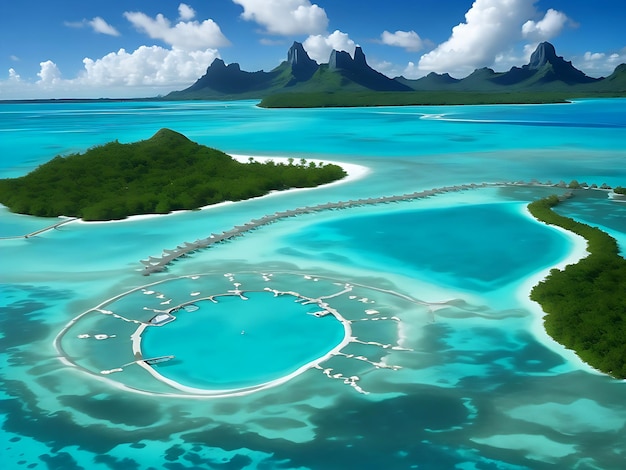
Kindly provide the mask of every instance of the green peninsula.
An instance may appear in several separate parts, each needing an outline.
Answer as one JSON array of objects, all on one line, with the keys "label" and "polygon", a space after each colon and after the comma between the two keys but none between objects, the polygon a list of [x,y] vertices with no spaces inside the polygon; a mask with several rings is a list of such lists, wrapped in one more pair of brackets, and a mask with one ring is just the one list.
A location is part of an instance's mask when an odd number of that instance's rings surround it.
[{"label": "green peninsula", "polygon": [[532,289],[531,299],[539,303],[546,314],[544,321],[546,332],[564,346],[575,351],[579,357],[593,367],[616,378],[626,379],[626,260],[620,256],[616,240],[599,229],[555,213],[551,208],[560,202],[556,195],[531,203],[528,207],[534,217],[545,223],[558,226],[581,236],[587,240],[589,255],[575,264],[569,265],[563,270],[553,269],[546,279]]},{"label": "green peninsula", "polygon": [[92,148],[83,154],[56,157],[23,177],[0,180],[0,202],[13,212],[45,217],[66,216],[78,217],[87,220],[113,220],[141,214],[164,214],[176,210],[189,210],[225,201],[236,201],[264,195],[271,191],[299,187],[313,187],[343,178],[347,173],[338,165],[308,163],[303,158],[294,164],[293,158],[286,163],[248,161],[243,164],[221,151],[195,143],[183,135],[168,129],[162,129],[149,139],[125,145],[116,141]]}]

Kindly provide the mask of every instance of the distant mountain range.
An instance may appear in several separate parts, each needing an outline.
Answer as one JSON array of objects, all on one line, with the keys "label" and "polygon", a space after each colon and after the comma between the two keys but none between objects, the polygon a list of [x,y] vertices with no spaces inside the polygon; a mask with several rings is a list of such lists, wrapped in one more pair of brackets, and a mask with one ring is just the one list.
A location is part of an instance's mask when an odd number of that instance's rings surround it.
[{"label": "distant mountain range", "polygon": [[499,73],[489,68],[478,69],[464,79],[456,79],[447,74],[431,73],[419,79],[413,80],[402,77],[390,78],[370,67],[361,47],[357,47],[353,58],[346,52],[333,50],[327,64],[318,64],[309,57],[301,43],[294,42],[287,54],[287,60],[269,72],[262,71],[252,72],[243,71],[237,63],[227,65],[220,59],[215,59],[208,68],[206,74],[187,89],[170,93],[164,98],[172,100],[203,99],[232,99],[263,98],[274,94],[297,93],[309,94],[317,93],[408,92],[469,92],[492,93],[527,92],[572,92],[578,95],[588,93],[626,94],[626,64],[619,65],[611,75],[605,78],[591,78],[556,54],[554,46],[547,42],[539,44],[527,65],[512,68],[508,71]]}]

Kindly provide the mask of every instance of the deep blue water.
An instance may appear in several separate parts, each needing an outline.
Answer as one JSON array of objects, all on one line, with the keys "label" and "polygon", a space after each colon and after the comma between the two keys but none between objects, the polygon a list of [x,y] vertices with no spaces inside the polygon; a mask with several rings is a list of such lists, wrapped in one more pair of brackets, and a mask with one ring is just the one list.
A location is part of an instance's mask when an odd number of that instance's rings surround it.
[{"label": "deep blue water", "polygon": [[[17,178],[57,155],[77,152],[118,138],[122,143],[148,138],[165,126],[201,143],[235,154],[332,160],[368,166],[370,173],[356,181],[305,191],[290,192],[205,210],[109,224],[71,223],[32,238],[0,239],[0,436],[2,468],[170,468],[311,468],[616,469],[624,467],[626,411],[623,383],[597,373],[543,333],[540,308],[527,300],[532,284],[571,253],[576,245],[568,235],[535,222],[523,209],[528,202],[554,191],[546,188],[494,187],[442,194],[411,202],[323,212],[287,219],[178,261],[165,273],[143,277],[139,260],[276,211],[334,201],[406,193],[455,184],[528,180],[626,185],[625,149],[626,100],[586,100],[566,105],[369,108],[308,110],[262,110],[250,101],[227,103],[65,103],[0,105],[0,176]],[[334,357],[280,385],[243,396],[200,398],[178,394],[134,364],[130,338],[139,321],[147,321],[158,309],[232,288],[237,281],[250,290],[277,289],[322,298],[352,322],[354,338]],[[262,323],[263,338],[254,361],[269,360],[276,373],[332,347],[337,330],[319,336],[297,322],[297,333],[267,316]],[[591,191],[559,206],[560,212],[606,229],[626,247],[625,205],[608,199],[606,192]],[[181,354],[203,351],[205,337],[229,347],[255,329],[233,323],[212,323],[208,334],[181,319],[160,329],[157,344],[173,339]],[[15,215],[0,210],[0,237],[20,236],[50,224],[50,220]],[[255,367],[232,351],[222,372],[235,381],[251,377],[245,367]],[[179,367],[177,378],[210,386],[211,378]],[[162,335],[179,321],[193,341]],[[248,313],[262,311],[263,300],[251,298]],[[104,376],[100,371],[119,368],[123,371]],[[110,309],[127,320],[100,311]]]}]

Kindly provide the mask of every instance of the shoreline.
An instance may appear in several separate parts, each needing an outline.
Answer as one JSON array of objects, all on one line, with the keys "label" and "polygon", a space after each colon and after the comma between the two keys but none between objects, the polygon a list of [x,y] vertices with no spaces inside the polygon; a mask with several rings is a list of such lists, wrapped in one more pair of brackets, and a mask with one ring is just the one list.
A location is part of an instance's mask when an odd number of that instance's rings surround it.
[{"label": "shoreline", "polygon": [[547,332],[544,325],[544,319],[547,314],[537,302],[531,300],[530,294],[534,286],[546,279],[552,269],[564,270],[566,266],[577,263],[591,254],[587,249],[587,240],[583,237],[558,226],[544,223],[533,217],[528,208],[524,205],[523,213],[531,220],[562,233],[572,243],[572,247],[568,254],[557,263],[547,266],[524,278],[516,291],[516,297],[522,306],[530,311],[532,319],[528,329],[538,342],[563,358],[566,364],[577,369],[596,374],[605,376],[608,375],[596,369],[581,359],[574,350],[568,348],[551,337]]}]

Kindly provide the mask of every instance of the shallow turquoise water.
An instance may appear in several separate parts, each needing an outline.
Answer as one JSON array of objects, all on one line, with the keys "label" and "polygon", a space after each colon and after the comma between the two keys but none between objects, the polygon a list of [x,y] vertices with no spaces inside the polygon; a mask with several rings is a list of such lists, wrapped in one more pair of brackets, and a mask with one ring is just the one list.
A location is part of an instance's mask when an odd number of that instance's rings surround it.
[{"label": "shallow turquoise water", "polygon": [[291,296],[275,298],[272,293],[246,293],[247,301],[237,297],[222,297],[217,299],[217,303],[206,301],[195,303],[200,309],[194,312],[181,312],[176,314],[177,320],[163,327],[150,329],[144,333],[141,343],[144,357],[175,355],[175,360],[156,366],[159,373],[186,386],[211,389],[224,389],[256,385],[288,375],[304,365],[325,355],[338,345],[344,339],[344,327],[332,315],[321,318],[310,315],[313,311],[319,311],[319,307],[295,303],[295,298]]},{"label": "shallow turquoise water", "polygon": [[315,256],[322,259],[326,256],[324,248],[330,246],[333,251],[340,245],[343,254],[355,262],[369,267],[394,266],[394,270],[410,276],[422,276],[435,279],[434,283],[446,285],[465,290],[495,290],[565,255],[565,237],[557,232],[551,232],[521,215],[519,204],[478,204],[426,210],[402,211],[352,217],[348,215],[335,221],[308,226],[284,241],[288,247],[299,246],[303,256]]},{"label": "shallow turquoise water", "polygon": [[[344,161],[368,166],[371,172],[360,180],[313,190],[281,194],[207,210],[112,224],[73,223],[35,237],[2,240],[0,339],[0,463],[3,468],[349,468],[622,468],[626,411],[622,383],[596,373],[543,334],[538,309],[527,301],[528,281],[565,259],[574,244],[562,233],[533,221],[523,210],[526,203],[553,190],[508,186],[445,194],[411,202],[318,213],[277,222],[231,242],[181,258],[165,273],[144,278],[139,260],[273,212],[332,201],[405,193],[455,184],[527,180],[625,184],[625,100],[586,100],[569,105],[433,107],[303,110],[261,110],[252,101],[229,103],[76,103],[0,105],[0,175],[18,177],[53,157],[118,139],[125,142],[148,138],[162,127],[172,128],[199,142],[233,153]],[[172,392],[133,364],[107,377],[98,373],[133,361],[128,339],[137,325],[91,310],[116,296],[135,291],[114,301],[119,311],[147,321],[166,299],[140,293],[161,288],[146,284],[169,280],[167,296],[173,303],[186,301],[195,287],[185,276],[208,272],[211,289],[233,288],[226,274],[265,286],[264,276],[274,273],[275,284],[316,297],[351,290],[329,300],[354,321],[355,340],[319,366],[273,388],[244,396],[214,399],[150,395]],[[275,331],[263,326],[263,340],[250,349],[274,358],[275,373],[309,358],[275,354],[285,348],[314,355],[334,342],[334,328],[325,336],[290,337],[283,323]],[[591,192],[562,204],[558,211],[610,230],[625,246],[624,205],[608,200],[605,193]],[[24,235],[51,222],[0,212],[0,237]],[[235,319],[209,336],[225,350],[243,338]],[[195,341],[175,341],[183,356],[202,350],[206,331],[183,328]],[[223,372],[236,369],[242,381],[254,366],[229,353]],[[55,348],[55,338],[72,319],[89,311],[61,341],[64,351]],[[180,379],[211,383],[207,373],[194,377],[182,367]],[[364,394],[343,380],[356,375]],[[62,352],[75,362],[75,367],[59,360]]]}]

